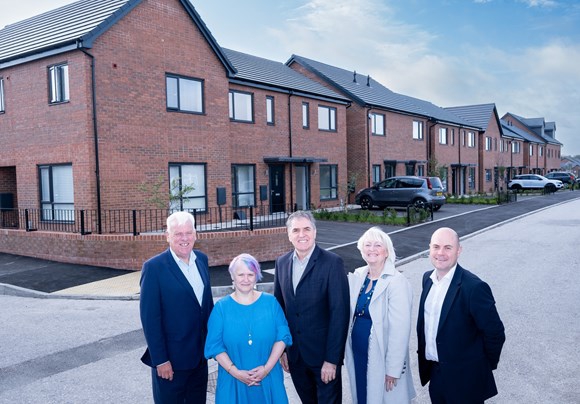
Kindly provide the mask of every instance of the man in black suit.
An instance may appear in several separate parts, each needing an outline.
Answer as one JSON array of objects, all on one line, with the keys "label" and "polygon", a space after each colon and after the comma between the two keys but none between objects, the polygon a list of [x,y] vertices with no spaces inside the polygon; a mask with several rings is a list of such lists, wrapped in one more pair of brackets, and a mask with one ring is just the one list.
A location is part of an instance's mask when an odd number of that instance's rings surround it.
[{"label": "man in black suit", "polygon": [[341,368],[343,360],[349,320],[349,294],[348,283],[342,259],[335,254],[324,250],[315,245],[316,233],[315,220],[309,212],[299,211],[291,214],[287,221],[288,236],[295,249],[276,260],[275,271],[275,295],[285,312],[292,335],[293,343],[281,357],[281,363],[285,371],[289,371],[298,394],[303,403],[342,403],[342,391]]},{"label": "man in black suit", "polygon": [[196,238],[194,217],[186,212],[175,212],[167,218],[167,239],[170,246],[167,250],[145,262],[143,266],[141,280],[140,310],[141,320],[148,348],[142,358],[143,362],[152,368],[152,380],[154,403],[194,403],[205,404],[208,379],[208,371],[207,362],[204,357],[204,348],[207,331],[207,322],[213,306],[207,256],[199,251],[193,249]]},{"label": "man in black suit", "polygon": [[497,368],[505,336],[504,327],[496,309],[495,303],[490,287],[475,275],[461,267],[457,262],[461,249],[457,233],[449,228],[441,228],[433,233],[430,245],[430,258],[435,270],[426,272],[423,277],[423,288],[420,300],[417,325],[419,372],[422,385],[429,383],[429,391],[432,404],[470,404],[481,403],[498,393],[492,371]]}]

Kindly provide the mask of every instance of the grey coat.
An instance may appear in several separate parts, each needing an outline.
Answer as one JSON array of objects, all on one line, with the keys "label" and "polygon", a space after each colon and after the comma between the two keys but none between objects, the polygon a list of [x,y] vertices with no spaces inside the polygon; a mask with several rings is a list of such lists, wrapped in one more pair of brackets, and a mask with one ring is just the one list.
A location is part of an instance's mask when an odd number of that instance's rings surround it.
[{"label": "grey coat", "polygon": [[[367,400],[369,404],[378,403],[409,403],[416,396],[409,361],[409,341],[411,329],[412,305],[413,295],[410,283],[401,273],[396,270],[393,264],[387,261],[377,282],[369,307],[369,311],[373,324],[370,332],[367,377]],[[355,375],[351,336],[353,323],[353,316],[358,296],[369,269],[367,265],[356,269],[353,273],[348,275],[350,298],[350,319],[349,332],[346,346],[345,359],[353,399],[353,403],[357,403]],[[398,378],[396,387],[388,393],[385,387],[385,375]]]}]

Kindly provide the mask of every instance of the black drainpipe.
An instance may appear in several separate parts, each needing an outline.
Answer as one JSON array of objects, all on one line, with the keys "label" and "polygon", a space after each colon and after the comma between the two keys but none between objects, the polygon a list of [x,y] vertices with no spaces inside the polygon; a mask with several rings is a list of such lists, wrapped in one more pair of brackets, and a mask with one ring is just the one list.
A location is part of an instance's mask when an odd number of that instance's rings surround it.
[{"label": "black drainpipe", "polygon": [[367,106],[366,117],[366,128],[367,150],[367,170],[366,174],[367,178],[367,187],[371,187],[371,168],[370,147],[370,127],[369,122],[371,118],[370,116],[370,112],[371,108]]},{"label": "black drainpipe", "polygon": [[96,84],[95,75],[94,56],[92,55],[82,48],[82,42],[77,44],[79,50],[88,56],[91,60],[91,90],[93,125],[93,132],[95,155],[95,164],[96,186],[97,208],[97,230],[98,234],[102,234],[101,198],[100,189],[100,176],[99,155],[98,138],[97,121],[96,98]]},{"label": "black drainpipe", "polygon": [[[293,157],[292,136],[292,130],[291,107],[291,97],[293,96],[293,92],[294,91],[290,90],[288,100],[288,120],[289,142],[289,157]],[[290,190],[290,203],[293,211],[294,208],[293,189],[293,164],[294,163],[290,162],[289,167],[290,176],[289,180]]]}]

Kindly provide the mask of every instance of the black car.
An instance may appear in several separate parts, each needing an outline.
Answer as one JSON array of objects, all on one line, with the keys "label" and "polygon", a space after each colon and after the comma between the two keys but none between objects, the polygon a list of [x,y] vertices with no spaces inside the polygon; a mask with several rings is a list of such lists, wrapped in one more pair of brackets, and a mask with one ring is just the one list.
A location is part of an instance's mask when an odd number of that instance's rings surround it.
[{"label": "black car", "polygon": [[565,184],[569,184],[567,185],[573,184],[576,182],[576,178],[575,178],[574,174],[565,172],[551,172],[545,175],[545,177],[549,179],[554,179],[562,181]]},{"label": "black car", "polygon": [[[373,186],[362,190],[358,192],[355,198],[355,202],[361,205],[361,209],[369,209],[375,206],[382,208],[389,206],[404,206],[413,205],[417,208],[425,208],[430,202],[436,212],[446,201],[442,188],[434,188],[430,177],[405,176],[389,177]],[[441,186],[439,178],[437,186]]]}]

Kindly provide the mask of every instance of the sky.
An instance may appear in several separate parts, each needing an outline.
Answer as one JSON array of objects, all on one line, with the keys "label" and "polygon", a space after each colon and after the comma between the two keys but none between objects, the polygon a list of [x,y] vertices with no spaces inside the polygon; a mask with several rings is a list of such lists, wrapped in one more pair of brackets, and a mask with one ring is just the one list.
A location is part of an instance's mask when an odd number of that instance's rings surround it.
[{"label": "sky", "polygon": [[[495,103],[500,117],[509,112],[528,118],[543,117],[546,122],[556,122],[556,139],[563,143],[562,155],[580,155],[580,3],[576,0],[242,0],[190,0],[221,46],[284,63],[294,54],[306,57],[372,77],[395,92],[429,101],[441,107]],[[0,27],[73,2],[69,0],[0,0]]]}]

